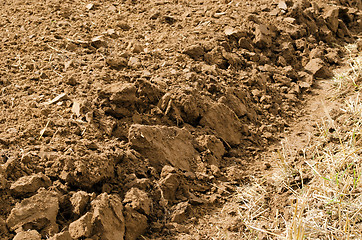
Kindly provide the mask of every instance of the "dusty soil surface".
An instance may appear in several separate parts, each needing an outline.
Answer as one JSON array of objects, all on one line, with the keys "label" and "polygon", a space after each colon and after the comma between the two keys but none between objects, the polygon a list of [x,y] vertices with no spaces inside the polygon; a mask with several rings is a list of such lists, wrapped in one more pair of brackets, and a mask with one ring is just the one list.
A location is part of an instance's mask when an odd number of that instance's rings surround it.
[{"label": "dusty soil surface", "polygon": [[[161,0],[153,1],[13,0],[0,2],[0,55],[0,229],[1,239],[173,239],[177,234],[186,235],[189,239],[208,238],[196,234],[197,225],[206,220],[202,218],[213,209],[223,205],[237,188],[246,185],[254,175],[266,173],[271,165],[262,153],[272,146],[303,112],[302,102],[311,97],[318,80],[332,77],[332,70],[342,62],[344,44],[354,42],[362,27],[361,13],[362,7],[361,1],[203,1],[173,1]],[[269,216],[284,210],[284,205],[276,203]],[[243,231],[243,225],[233,224],[231,232]],[[275,203],[282,201],[281,194],[270,195]],[[304,134],[306,125],[296,134]]]}]

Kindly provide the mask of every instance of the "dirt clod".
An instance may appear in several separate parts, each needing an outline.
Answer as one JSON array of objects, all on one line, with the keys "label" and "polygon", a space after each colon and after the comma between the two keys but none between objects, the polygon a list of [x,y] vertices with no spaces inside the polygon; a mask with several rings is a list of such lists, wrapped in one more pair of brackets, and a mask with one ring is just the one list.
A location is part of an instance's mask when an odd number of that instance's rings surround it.
[{"label": "dirt clod", "polygon": [[170,164],[178,168],[189,171],[192,169],[192,163],[197,159],[199,155],[192,144],[193,138],[191,134],[186,129],[182,129],[175,127],[154,126],[138,125],[135,124],[130,127],[128,138],[133,148],[148,158],[153,166],[161,170],[162,166],[166,164]]},{"label": "dirt clod", "polygon": [[18,196],[22,196],[26,195],[30,193],[35,193],[38,189],[42,187],[46,188],[50,186],[51,186],[52,183],[48,176],[47,176],[42,173],[37,173],[39,174],[34,174],[29,176],[25,176],[21,178],[20,178],[10,186],[10,189],[14,195]]},{"label": "dirt clod", "polygon": [[126,224],[125,240],[135,240],[141,235],[145,233],[148,227],[148,220],[146,216],[136,211],[132,208],[125,207],[125,211],[124,212]]},{"label": "dirt clod", "polygon": [[131,208],[144,214],[148,215],[151,213],[152,205],[152,200],[148,197],[147,193],[137,188],[131,188],[126,194],[123,203]]},{"label": "dirt clod", "polygon": [[73,240],[73,239],[70,235],[69,231],[63,231],[65,232],[61,232],[56,234],[52,237],[51,236],[50,240]]},{"label": "dirt clod", "polygon": [[73,208],[72,209],[73,213],[79,216],[83,214],[89,202],[91,197],[90,194],[89,194],[84,191],[77,191],[79,192],[75,192],[70,199],[70,201],[72,205]]},{"label": "dirt clod", "polygon": [[184,54],[186,54],[192,58],[196,60],[201,60],[203,57],[205,53],[205,52],[204,48],[200,45],[193,45],[191,46],[190,46],[183,51]]},{"label": "dirt clod", "polygon": [[180,223],[185,220],[190,213],[191,208],[189,203],[187,202],[182,202],[176,205],[175,206],[173,212],[171,215],[171,221],[173,222]]},{"label": "dirt clod", "polygon": [[319,78],[328,78],[333,76],[333,74],[330,70],[325,64],[323,60],[319,58],[315,58],[315,59],[310,60],[306,66],[305,65],[305,69],[311,73],[314,77]]},{"label": "dirt clod", "polygon": [[104,193],[100,195],[96,199],[92,201],[92,212],[91,225],[93,229],[93,234],[100,236],[106,240],[110,240],[123,239],[125,235],[125,221],[123,213],[123,206],[121,201],[118,196],[110,195]]},{"label": "dirt clod", "polygon": [[25,199],[18,204],[12,210],[9,216],[6,221],[9,229],[13,231],[20,228],[26,230],[34,228],[40,232],[45,236],[46,234],[51,235],[55,234],[58,230],[58,226],[56,223],[56,219],[59,208],[59,203],[57,194],[53,192],[44,190],[41,189],[39,193],[29,198]]},{"label": "dirt clod", "polygon": [[84,237],[90,237],[92,234],[92,230],[93,228],[91,220],[92,220],[92,213],[87,212],[89,213],[87,213],[75,221],[69,224],[69,232],[70,236],[74,239],[78,239]]},{"label": "dirt clod", "polygon": [[16,234],[14,238],[12,239],[15,240],[41,240],[41,235],[35,230],[31,230],[29,231],[22,231]]},{"label": "dirt clod", "polygon": [[207,111],[200,121],[200,124],[203,126],[208,127],[215,132],[215,135],[219,137],[231,145],[237,145],[241,143],[242,136],[247,133],[246,127],[241,124],[239,120],[234,111],[225,105],[221,103],[212,104]]}]

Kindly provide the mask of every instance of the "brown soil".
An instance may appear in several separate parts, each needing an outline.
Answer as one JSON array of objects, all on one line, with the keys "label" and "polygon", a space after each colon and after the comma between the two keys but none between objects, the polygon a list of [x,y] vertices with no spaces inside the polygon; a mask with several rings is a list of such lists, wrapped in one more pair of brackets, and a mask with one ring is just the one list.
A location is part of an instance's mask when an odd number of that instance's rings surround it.
[{"label": "brown soil", "polygon": [[[222,206],[238,188],[247,184],[254,175],[268,175],[272,166],[267,156],[288,130],[299,136],[294,144],[297,150],[307,141],[310,124],[323,111],[314,107],[323,96],[323,82],[316,80],[331,78],[333,69],[342,63],[344,44],[354,42],[362,28],[361,1],[227,1],[136,1],[99,1],[13,0],[0,3],[1,48],[0,79],[0,239],[86,239],[172,239],[177,234],[198,240],[197,231],[212,210]],[[283,190],[271,189],[270,204],[275,204],[267,214],[275,217],[275,211],[283,212]],[[232,232],[242,231],[243,225],[234,224]],[[309,107],[303,109],[303,101],[313,98]]]}]

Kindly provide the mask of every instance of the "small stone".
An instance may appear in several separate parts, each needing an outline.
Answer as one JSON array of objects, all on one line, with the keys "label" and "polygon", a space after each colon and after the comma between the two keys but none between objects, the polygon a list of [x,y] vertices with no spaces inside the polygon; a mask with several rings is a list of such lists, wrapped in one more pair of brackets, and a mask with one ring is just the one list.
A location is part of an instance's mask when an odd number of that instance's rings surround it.
[{"label": "small stone", "polygon": [[210,65],[202,63],[200,64],[201,66],[202,73],[203,72],[208,75],[218,76],[216,75],[218,74],[216,65]]},{"label": "small stone", "polygon": [[[63,169],[61,173],[59,177],[73,186],[81,187],[84,189],[90,189],[96,184],[106,180],[114,177],[114,165],[113,160],[104,154],[89,153],[85,157],[72,159],[71,165],[68,163],[69,167]],[[94,119],[90,121],[95,121]]]},{"label": "small stone", "polygon": [[299,81],[298,84],[301,89],[309,89],[311,86],[311,84],[303,81]]},{"label": "small stone", "polygon": [[87,213],[77,220],[73,222],[69,225],[69,233],[72,238],[77,239],[83,237],[90,237],[92,233],[92,227],[93,227],[91,222],[92,218],[92,213],[89,212]]},{"label": "small stone", "polygon": [[324,53],[322,49],[318,47],[313,49],[312,49],[309,55],[310,60],[311,59],[320,58],[322,59],[324,57]]},{"label": "small stone", "polygon": [[70,67],[74,67],[74,64],[73,60],[69,60],[70,61],[66,61],[64,64],[64,71],[67,71]]},{"label": "small stone", "polygon": [[131,103],[137,101],[136,93],[137,89],[134,83],[128,83],[118,82],[108,86],[108,87],[103,89],[99,94],[101,98],[105,98],[108,97],[111,102],[115,104],[124,104],[128,102]]},{"label": "small stone", "polygon": [[35,230],[30,230],[28,231],[24,231],[18,232],[14,238],[12,239],[15,240],[41,240],[41,235]]},{"label": "small stone", "polygon": [[71,111],[78,117],[80,116],[80,102],[76,101],[74,101],[72,107]]},{"label": "small stone", "polygon": [[108,114],[117,118],[125,117],[129,117],[133,115],[136,110],[135,104],[141,100],[136,96],[137,88],[135,84],[131,83],[118,82],[113,84],[112,84],[105,88],[99,92],[99,97],[102,98],[108,99],[109,104],[109,108],[106,110],[106,114]]},{"label": "small stone", "polygon": [[272,16],[276,16],[280,13],[280,9],[276,8],[272,10],[272,12],[271,10],[269,14]]},{"label": "small stone", "polygon": [[113,38],[116,38],[118,36],[117,32],[113,29],[108,29],[105,34]]},{"label": "small stone", "polygon": [[189,198],[188,196],[190,204],[195,205],[200,205],[205,203],[205,201],[199,197],[197,197],[197,196],[190,192],[189,194]]},{"label": "small stone", "polygon": [[328,53],[324,56],[326,61],[331,64],[339,64],[340,60],[340,58],[337,52],[335,51],[328,51]]}]

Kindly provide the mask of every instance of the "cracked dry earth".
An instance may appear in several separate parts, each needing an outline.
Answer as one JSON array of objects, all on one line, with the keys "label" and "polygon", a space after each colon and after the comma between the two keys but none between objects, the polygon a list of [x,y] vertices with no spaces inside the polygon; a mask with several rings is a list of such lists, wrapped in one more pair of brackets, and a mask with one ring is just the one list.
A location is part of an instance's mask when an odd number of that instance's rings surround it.
[{"label": "cracked dry earth", "polygon": [[[84,239],[232,239],[232,233],[248,231],[241,223],[231,223],[230,236],[213,237],[218,230],[205,222],[209,213],[226,205],[229,198],[238,188],[249,183],[254,175],[266,174],[271,165],[262,153],[271,148],[302,113],[303,102],[310,98],[321,80],[333,77],[332,70],[343,63],[344,45],[355,41],[362,28],[361,12],[362,4],[357,0],[234,1],[108,0],[93,1],[75,0],[2,0],[0,4],[0,198],[0,239],[44,239],[61,240]],[[276,203],[270,210],[263,213],[265,218],[285,209]],[[270,196],[277,202],[284,198],[276,191]],[[300,134],[304,133],[308,125],[301,125]]]}]

